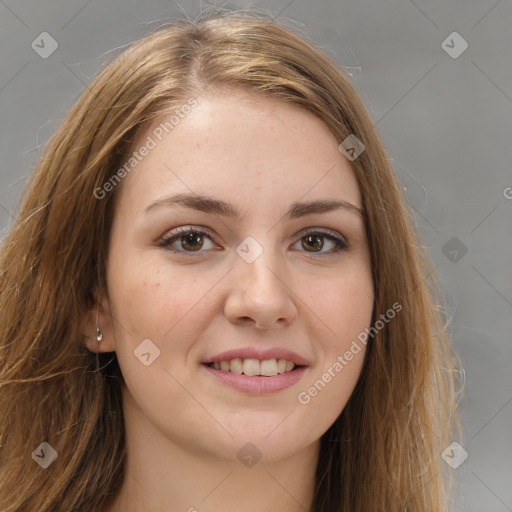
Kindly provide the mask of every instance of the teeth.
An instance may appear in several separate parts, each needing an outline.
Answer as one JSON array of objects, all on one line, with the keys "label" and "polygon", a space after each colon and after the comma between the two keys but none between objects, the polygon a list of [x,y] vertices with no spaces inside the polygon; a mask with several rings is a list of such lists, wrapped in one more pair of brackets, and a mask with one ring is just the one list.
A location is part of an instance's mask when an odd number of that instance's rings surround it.
[{"label": "teeth", "polygon": [[246,375],[252,376],[261,375],[261,366],[259,361],[255,359],[245,359],[243,362],[243,373]]},{"label": "teeth", "polygon": [[275,359],[270,359],[272,360],[267,360],[261,361],[260,366],[261,367],[260,374],[266,376],[274,376],[278,374],[278,372],[277,363]]},{"label": "teeth", "polygon": [[241,374],[243,370],[242,365],[242,360],[239,358],[235,358],[237,359],[233,359],[230,363],[228,361],[229,368],[227,369],[232,372],[237,374]]},{"label": "teeth", "polygon": [[244,374],[250,376],[273,376],[293,370],[295,366],[294,362],[283,359],[272,359],[260,361],[256,359],[246,359],[236,358],[230,361],[213,362],[213,367],[218,370],[229,371],[238,374]]}]

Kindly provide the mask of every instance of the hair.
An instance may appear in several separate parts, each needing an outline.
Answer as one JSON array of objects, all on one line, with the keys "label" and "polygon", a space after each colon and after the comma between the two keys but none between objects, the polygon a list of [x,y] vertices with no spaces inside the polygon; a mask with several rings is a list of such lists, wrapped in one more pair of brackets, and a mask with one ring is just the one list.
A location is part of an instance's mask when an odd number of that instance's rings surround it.
[{"label": "hair", "polygon": [[[124,480],[126,456],[122,396],[123,377],[114,353],[95,354],[87,349],[82,328],[84,315],[94,307],[98,296],[107,296],[106,267],[116,188],[99,200],[96,193],[126,161],[126,156],[145,125],[212,89],[234,87],[301,106],[322,120],[340,143],[353,133],[366,148],[351,164],[361,191],[375,294],[372,324],[396,302],[403,309],[369,340],[358,384],[341,414],[321,438],[312,512],[352,512],[385,511],[443,512],[449,509],[451,481],[440,455],[449,443],[457,420],[455,355],[444,325],[441,290],[417,233],[418,229],[376,130],[360,99],[344,73],[306,38],[260,14],[217,13],[192,20],[184,19],[162,27],[129,47],[100,72],[73,107],[46,146],[28,185],[16,221],[3,242],[0,254],[0,471],[0,511],[106,511],[113,504]],[[30,454],[45,440],[58,452],[58,458],[45,470],[35,463]]]}]

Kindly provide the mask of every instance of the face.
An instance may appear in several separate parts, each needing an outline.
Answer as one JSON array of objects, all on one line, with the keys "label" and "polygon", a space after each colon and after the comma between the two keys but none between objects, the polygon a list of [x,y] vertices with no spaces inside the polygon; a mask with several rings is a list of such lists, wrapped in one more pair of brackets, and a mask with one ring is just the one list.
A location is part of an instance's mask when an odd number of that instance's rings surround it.
[{"label": "face", "polygon": [[374,298],[369,253],[357,181],[335,138],[320,120],[295,105],[244,92],[230,90],[197,99],[198,103],[164,136],[158,128],[168,115],[147,129],[134,146],[135,152],[145,144],[153,146],[118,186],[107,271],[108,297],[103,300],[100,324],[104,334],[103,351],[115,351],[126,383],[124,392],[126,418],[136,418],[184,449],[214,459],[233,459],[247,442],[253,443],[268,461],[283,458],[314,445],[340,414],[355,387],[364,359],[364,346],[345,358],[358,335],[370,324]]}]

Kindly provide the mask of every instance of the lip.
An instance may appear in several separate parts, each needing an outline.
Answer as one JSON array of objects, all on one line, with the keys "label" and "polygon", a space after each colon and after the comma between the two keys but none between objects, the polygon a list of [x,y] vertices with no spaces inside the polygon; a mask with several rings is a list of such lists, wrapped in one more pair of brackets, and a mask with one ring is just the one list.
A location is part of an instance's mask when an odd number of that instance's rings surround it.
[{"label": "lip", "polygon": [[205,364],[224,361],[229,361],[236,358],[245,359],[257,359],[261,361],[263,360],[276,359],[285,359],[294,363],[298,366],[309,366],[309,362],[304,358],[297,354],[287,349],[280,347],[266,349],[262,350],[255,347],[244,347],[246,348],[233,349],[220,353],[201,362]]},{"label": "lip", "polygon": [[307,366],[301,366],[291,371],[276,375],[271,377],[265,376],[248,376],[244,374],[236,374],[229,371],[217,370],[204,364],[200,365],[220,382],[240,391],[252,394],[259,395],[278,392],[294,385],[299,381],[307,370]]}]

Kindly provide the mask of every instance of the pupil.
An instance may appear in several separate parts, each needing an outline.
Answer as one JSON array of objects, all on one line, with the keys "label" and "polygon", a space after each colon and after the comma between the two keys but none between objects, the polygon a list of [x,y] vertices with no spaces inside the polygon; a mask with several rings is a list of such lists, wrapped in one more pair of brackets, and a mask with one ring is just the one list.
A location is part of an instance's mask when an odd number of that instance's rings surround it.
[{"label": "pupil", "polygon": [[[320,236],[308,235],[306,236],[307,244],[313,243],[311,244],[313,245],[308,245],[309,248],[313,248],[317,250],[318,250],[322,249],[323,245],[322,239]],[[304,244],[302,245],[306,248]]]},{"label": "pupil", "polygon": [[184,248],[188,248],[192,250],[196,250],[200,248],[202,245],[202,237],[200,234],[194,233],[190,233],[184,237],[184,241],[185,243],[184,244],[182,239],[182,244]]}]

